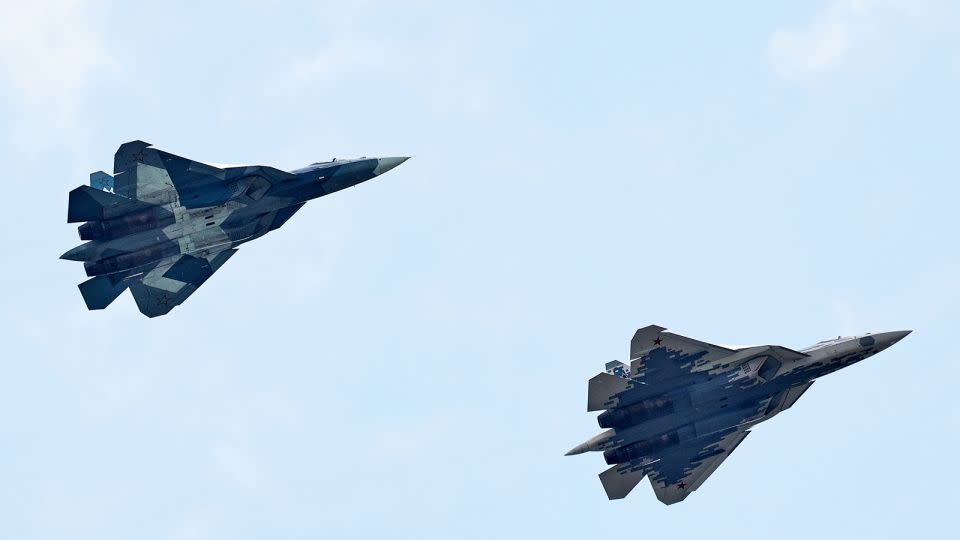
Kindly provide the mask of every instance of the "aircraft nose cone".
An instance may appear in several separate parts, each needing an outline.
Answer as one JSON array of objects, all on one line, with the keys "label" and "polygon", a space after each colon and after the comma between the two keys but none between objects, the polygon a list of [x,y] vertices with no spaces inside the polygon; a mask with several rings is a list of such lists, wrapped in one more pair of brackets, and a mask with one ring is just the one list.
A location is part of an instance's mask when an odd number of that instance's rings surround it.
[{"label": "aircraft nose cone", "polygon": [[901,331],[892,332],[890,333],[894,335],[894,342],[898,341],[902,339],[911,333],[912,333],[912,330],[903,330]]},{"label": "aircraft nose cone", "polygon": [[903,330],[899,331],[895,331],[880,333],[875,336],[878,342],[885,348],[889,347],[901,340],[912,332],[911,330]]},{"label": "aircraft nose cone", "polygon": [[383,174],[405,162],[410,157],[385,157],[383,158],[378,158],[378,164],[374,171],[374,175],[379,175]]}]

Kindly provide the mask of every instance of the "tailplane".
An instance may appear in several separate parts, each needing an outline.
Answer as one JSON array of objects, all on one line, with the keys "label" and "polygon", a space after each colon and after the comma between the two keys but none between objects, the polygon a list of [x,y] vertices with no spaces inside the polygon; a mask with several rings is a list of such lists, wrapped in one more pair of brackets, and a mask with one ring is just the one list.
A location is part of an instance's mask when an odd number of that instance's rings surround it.
[{"label": "tailplane", "polygon": [[79,288],[88,309],[93,310],[104,309],[110,304],[127,288],[128,284],[126,279],[116,283],[108,276],[98,276],[79,284]]},{"label": "tailplane", "polygon": [[615,465],[599,475],[602,484],[609,500],[621,499],[627,496],[638,483],[645,478],[646,473],[643,469],[631,471],[629,467],[625,467],[622,465]]},{"label": "tailplane", "polygon": [[632,387],[632,382],[628,379],[620,377],[605,372],[597,375],[589,380],[588,389],[588,411],[602,410],[618,406],[620,400],[618,395]]},{"label": "tailplane", "polygon": [[104,220],[152,207],[154,205],[85,185],[72,190],[69,194],[68,216],[67,223]]}]

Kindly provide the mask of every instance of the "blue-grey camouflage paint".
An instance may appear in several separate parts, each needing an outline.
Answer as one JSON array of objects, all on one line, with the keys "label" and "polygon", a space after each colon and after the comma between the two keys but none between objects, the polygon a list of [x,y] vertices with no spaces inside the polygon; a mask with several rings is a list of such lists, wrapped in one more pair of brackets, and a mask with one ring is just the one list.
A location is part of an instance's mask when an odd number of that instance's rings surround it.
[{"label": "blue-grey camouflage paint", "polygon": [[282,226],[308,201],[359,184],[386,172],[405,161],[406,157],[368,158],[323,162],[290,172],[266,166],[219,167],[193,161],[152,147],[141,140],[122,144],[114,156],[114,176],[100,171],[90,174],[90,186],[80,186],[69,193],[68,223],[83,222],[78,229],[81,240],[88,241],[62,254],[63,259],[82,261],[89,280],[78,285],[88,309],[103,309],[129,287],[141,312],[150,317],[163,315],[184,301],[236,252],[237,247]]},{"label": "blue-grey camouflage paint", "polygon": [[602,410],[597,423],[608,430],[570,450],[569,455],[592,451],[603,452],[605,460],[612,467],[599,476],[609,498],[623,498],[643,477],[649,477],[659,500],[667,504],[678,502],[697,489],[749,433],[749,428],[772,417],[793,405],[817,378],[862,360],[892,345],[907,335],[909,331],[889,332],[824,341],[799,352],[778,346],[766,346],[729,349],[666,332],[659,325],[638,329],[631,343],[631,363],[629,367],[619,362],[608,362],[605,371],[589,381],[588,410]]}]

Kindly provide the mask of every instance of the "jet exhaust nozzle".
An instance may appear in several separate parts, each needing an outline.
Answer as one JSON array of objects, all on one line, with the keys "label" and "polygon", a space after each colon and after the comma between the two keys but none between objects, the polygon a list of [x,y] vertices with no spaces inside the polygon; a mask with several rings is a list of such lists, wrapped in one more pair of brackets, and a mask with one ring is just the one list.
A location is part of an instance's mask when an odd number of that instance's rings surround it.
[{"label": "jet exhaust nozzle", "polygon": [[607,410],[599,415],[597,419],[600,428],[615,428],[638,424],[653,418],[672,413],[675,409],[673,400],[665,397],[655,399],[645,400],[626,407]]},{"label": "jet exhaust nozzle", "polygon": [[180,254],[179,244],[172,242],[158,244],[146,249],[130,253],[126,253],[92,262],[90,261],[84,263],[84,268],[87,275],[91,277],[133,269],[163,258]]},{"label": "jet exhaust nozzle", "polygon": [[653,453],[674,445],[679,444],[680,440],[679,434],[676,430],[657,437],[637,442],[609,450],[604,451],[603,455],[605,460],[608,465],[613,465],[624,463],[651,456]]},{"label": "jet exhaust nozzle", "polygon": [[145,211],[128,214],[114,219],[98,221],[92,221],[82,224],[78,229],[81,240],[89,240],[110,239],[138,233],[157,228],[162,228],[175,223],[175,218],[172,212],[159,208],[152,208]]}]

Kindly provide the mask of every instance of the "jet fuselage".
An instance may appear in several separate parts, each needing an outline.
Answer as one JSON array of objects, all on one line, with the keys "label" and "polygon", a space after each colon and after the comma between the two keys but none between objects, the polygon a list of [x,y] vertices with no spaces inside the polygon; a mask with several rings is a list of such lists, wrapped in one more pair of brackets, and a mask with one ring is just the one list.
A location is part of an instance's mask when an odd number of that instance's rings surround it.
[{"label": "jet fuselage", "polygon": [[114,176],[99,171],[91,174],[90,186],[81,186],[69,192],[68,223],[84,222],[77,228],[81,239],[88,241],[64,253],[60,258],[82,262],[89,279],[79,286],[88,309],[103,309],[129,287],[141,311],[150,317],[162,315],[186,299],[235,252],[237,247],[282,226],[308,201],[359,184],[387,172],[407,159],[403,157],[366,158],[318,163],[290,172],[266,166],[215,166],[177,156],[140,140],[122,144],[114,156]]},{"label": "jet fuselage", "polygon": [[858,362],[879,352],[900,340],[910,332],[897,331],[828,340],[799,351],[809,356],[782,363],[773,357],[757,358],[738,365],[718,364],[716,370],[687,373],[669,391],[640,400],[630,405],[606,410],[598,416],[598,424],[607,431],[571,450],[570,455],[590,451],[605,451],[608,464],[626,462],[674,445],[735,426],[749,426],[769,419],[781,411],[775,398],[789,389],[809,383],[818,378]]},{"label": "jet fuselage", "polygon": [[87,276],[121,273],[133,273],[150,263],[180,254],[200,252],[228,245],[235,247],[266,234],[284,224],[273,219],[261,219],[291,209],[290,214],[308,201],[370,179],[400,164],[406,158],[363,158],[320,163],[291,172],[295,177],[271,183],[256,173],[239,177],[228,183],[211,187],[202,195],[188,198],[190,205],[185,207],[172,183],[168,190],[150,193],[150,200],[159,204],[111,219],[84,223],[78,228],[81,238],[91,241],[67,252],[63,258],[83,261]]},{"label": "jet fuselage", "polygon": [[596,419],[605,431],[569,451],[567,456],[598,450],[611,467],[598,475],[609,499],[623,499],[643,478],[648,478],[658,499],[665,504],[678,503],[699,488],[750,433],[750,428],[791,407],[818,378],[871,356],[889,347],[907,335],[909,331],[888,332],[828,340],[799,351],[776,345],[749,347],[722,347],[666,331],[662,326],[650,325],[636,331],[631,341],[629,365],[616,361],[608,363],[605,371],[589,379],[587,411],[603,411]]}]

